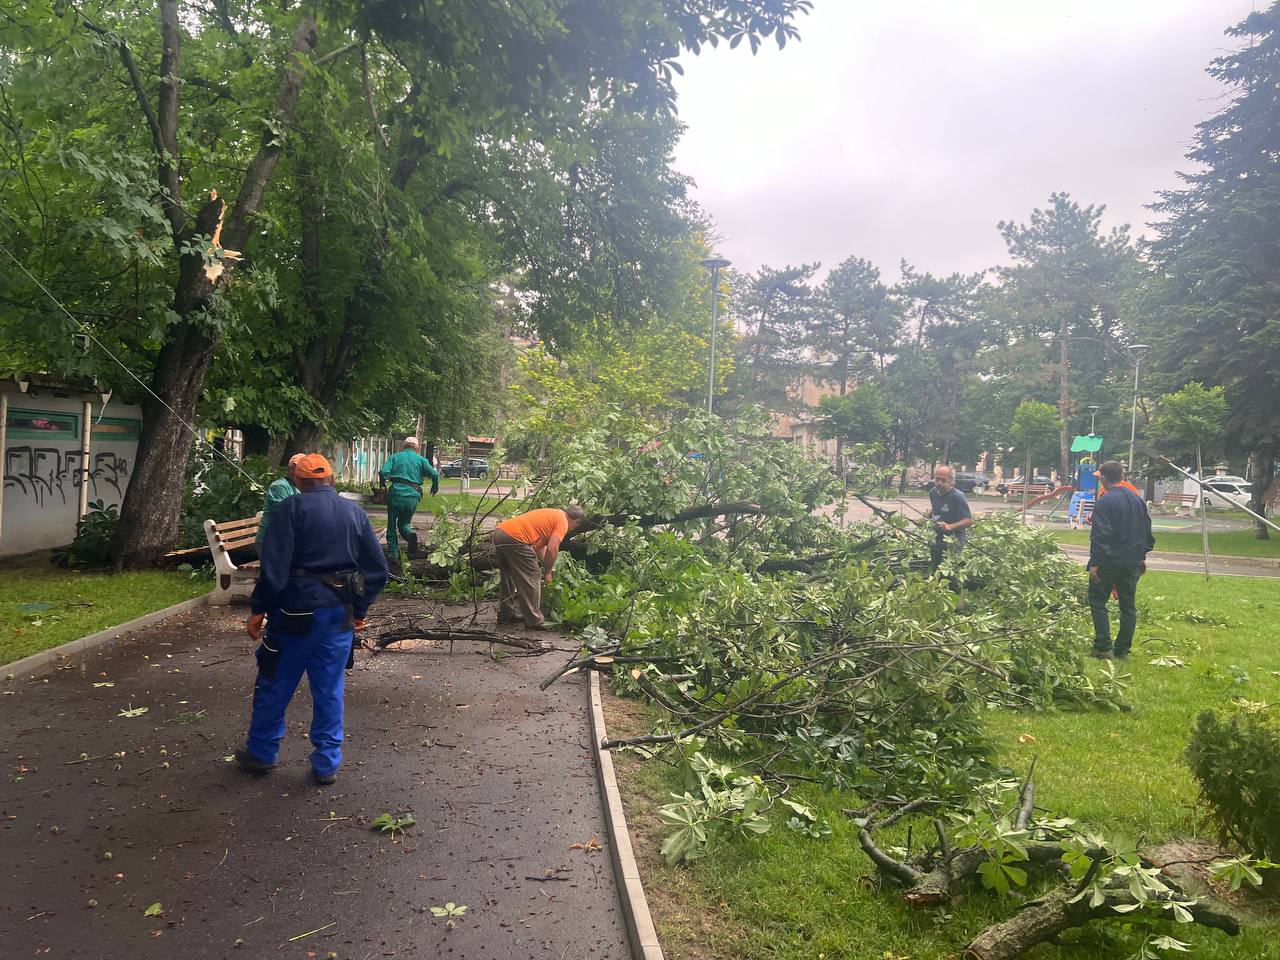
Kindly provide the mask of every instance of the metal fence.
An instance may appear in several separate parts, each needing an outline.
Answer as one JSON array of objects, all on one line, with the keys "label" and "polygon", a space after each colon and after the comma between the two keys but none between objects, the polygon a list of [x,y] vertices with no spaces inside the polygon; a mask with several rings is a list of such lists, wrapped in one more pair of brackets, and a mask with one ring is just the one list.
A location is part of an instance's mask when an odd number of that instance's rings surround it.
[{"label": "metal fence", "polygon": [[336,477],[340,482],[353,483],[367,483],[376,480],[379,470],[388,457],[399,449],[399,444],[392,437],[378,436],[363,436],[335,445],[332,450],[330,458]]}]

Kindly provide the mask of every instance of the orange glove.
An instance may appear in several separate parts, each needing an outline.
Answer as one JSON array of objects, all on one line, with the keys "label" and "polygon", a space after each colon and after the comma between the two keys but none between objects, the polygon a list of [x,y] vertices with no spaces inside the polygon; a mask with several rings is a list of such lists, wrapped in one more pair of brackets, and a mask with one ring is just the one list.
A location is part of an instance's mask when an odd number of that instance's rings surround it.
[{"label": "orange glove", "polygon": [[265,613],[259,613],[251,616],[246,622],[246,632],[253,641],[257,642],[261,642],[262,633],[266,616]]}]

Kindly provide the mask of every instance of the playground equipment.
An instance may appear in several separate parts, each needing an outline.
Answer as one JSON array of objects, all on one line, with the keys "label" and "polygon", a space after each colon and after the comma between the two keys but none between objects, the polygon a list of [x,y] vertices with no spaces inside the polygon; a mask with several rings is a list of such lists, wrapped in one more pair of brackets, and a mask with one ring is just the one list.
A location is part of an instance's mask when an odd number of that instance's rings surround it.
[{"label": "playground equipment", "polygon": [[[1089,524],[1099,489],[1099,479],[1094,475],[1100,461],[1100,453],[1104,438],[1094,435],[1080,435],[1074,437],[1070,452],[1083,454],[1073,470],[1072,482],[1060,485],[1026,502],[1020,509],[1026,510],[1045,502],[1070,496],[1068,507],[1068,520],[1073,530]],[[1053,516],[1057,509],[1056,504],[1048,516]]]},{"label": "playground equipment", "polygon": [[1091,434],[1087,436],[1074,436],[1071,452],[1083,454],[1077,463],[1075,469],[1072,494],[1068,509],[1068,518],[1071,529],[1078,529],[1090,522],[1099,487],[1099,481],[1095,473],[1097,469],[1103,441],[1102,437]]}]

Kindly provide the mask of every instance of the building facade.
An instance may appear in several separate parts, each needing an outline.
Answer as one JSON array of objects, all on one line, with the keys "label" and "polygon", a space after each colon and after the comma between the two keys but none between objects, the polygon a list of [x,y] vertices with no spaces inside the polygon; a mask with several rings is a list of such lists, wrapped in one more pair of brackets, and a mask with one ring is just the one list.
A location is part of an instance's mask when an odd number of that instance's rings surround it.
[{"label": "building facade", "polygon": [[0,556],[11,556],[66,545],[74,538],[77,521],[95,501],[119,507],[127,488],[142,426],[142,413],[138,406],[111,401],[93,386],[30,376],[0,382],[0,546]]}]

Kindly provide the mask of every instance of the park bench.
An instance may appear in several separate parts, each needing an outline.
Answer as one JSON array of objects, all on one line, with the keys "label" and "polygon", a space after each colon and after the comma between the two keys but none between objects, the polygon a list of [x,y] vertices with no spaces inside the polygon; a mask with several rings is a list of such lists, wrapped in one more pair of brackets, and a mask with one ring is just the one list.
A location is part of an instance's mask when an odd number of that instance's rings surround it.
[{"label": "park bench", "polygon": [[1096,498],[1090,497],[1079,502],[1078,507],[1077,515],[1069,517],[1069,525],[1071,529],[1080,529],[1092,523],[1092,516],[1096,502]]},{"label": "park bench", "polygon": [[1199,499],[1198,494],[1174,493],[1165,493],[1162,503],[1164,505],[1173,505],[1175,513],[1185,509],[1190,516]]},{"label": "park bench", "polygon": [[259,562],[255,560],[236,565],[232,557],[232,552],[255,545],[261,516],[260,512],[252,517],[220,523],[211,519],[205,521],[203,525],[215,567],[215,587],[208,601],[210,605],[229,605],[236,596],[249,597],[259,575]]},{"label": "park bench", "polygon": [[1033,483],[1029,484],[1009,484],[1003,496],[1006,502],[1015,497],[1020,499],[1025,492],[1029,497],[1037,497],[1051,492],[1054,488],[1052,484]]}]

